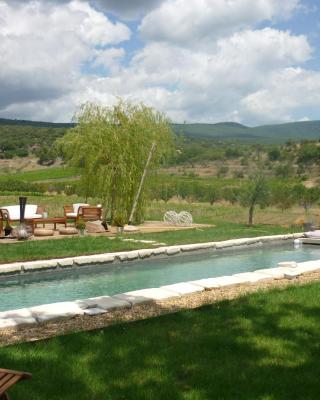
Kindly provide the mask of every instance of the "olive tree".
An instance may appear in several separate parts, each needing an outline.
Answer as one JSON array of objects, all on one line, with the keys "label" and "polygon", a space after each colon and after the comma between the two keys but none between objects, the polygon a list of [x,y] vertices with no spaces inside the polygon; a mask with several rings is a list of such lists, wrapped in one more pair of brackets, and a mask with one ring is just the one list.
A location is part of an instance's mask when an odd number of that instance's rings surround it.
[{"label": "olive tree", "polygon": [[251,226],[253,225],[253,221],[254,211],[257,205],[261,208],[267,207],[269,200],[269,187],[265,176],[262,171],[258,171],[255,175],[251,176],[250,180],[246,183],[241,186],[239,198],[241,206],[248,207],[248,225]]},{"label": "olive tree", "polygon": [[[161,113],[142,104],[135,104],[121,100],[111,108],[91,103],[84,104],[75,116],[76,126],[68,131],[65,136],[58,141],[58,147],[69,165],[80,167],[81,173],[81,185],[85,194],[99,198],[103,204],[105,212],[110,216],[111,220],[121,219],[124,223],[128,222],[129,215],[143,175],[147,159],[150,159],[149,170],[153,170],[171,156],[173,149],[173,134],[167,118]],[[145,184],[141,191],[136,207],[135,220],[143,219],[147,195]]]}]

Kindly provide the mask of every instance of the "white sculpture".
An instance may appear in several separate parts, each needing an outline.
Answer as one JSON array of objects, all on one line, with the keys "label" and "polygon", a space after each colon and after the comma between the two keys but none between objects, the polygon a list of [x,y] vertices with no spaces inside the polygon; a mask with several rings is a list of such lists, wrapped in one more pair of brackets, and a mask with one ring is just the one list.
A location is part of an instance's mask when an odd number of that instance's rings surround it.
[{"label": "white sculpture", "polygon": [[164,222],[165,222],[171,225],[184,226],[191,226],[193,222],[193,220],[192,216],[189,212],[185,211],[179,212],[181,213],[177,213],[174,211],[167,211],[164,215]]}]

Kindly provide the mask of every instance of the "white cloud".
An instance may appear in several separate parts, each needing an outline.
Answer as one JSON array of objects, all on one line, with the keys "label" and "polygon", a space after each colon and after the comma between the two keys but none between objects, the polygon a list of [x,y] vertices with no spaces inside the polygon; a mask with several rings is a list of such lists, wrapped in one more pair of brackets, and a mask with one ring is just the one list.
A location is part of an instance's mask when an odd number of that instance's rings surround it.
[{"label": "white cloud", "polygon": [[224,36],[263,21],[279,18],[287,18],[299,7],[299,0],[227,0],[167,0],[161,4],[159,8],[155,9],[145,16],[141,23],[140,30],[144,38],[155,41],[162,41],[179,44],[187,47],[192,46],[206,45],[206,47],[219,37]]},{"label": "white cloud", "polygon": [[[320,72],[308,71],[298,68],[287,68],[273,73],[265,87],[254,92],[245,97],[241,101],[242,113],[247,114],[248,118],[273,122],[281,120],[285,120],[290,121],[294,119],[293,116],[299,114],[299,110],[318,108],[320,107]],[[301,119],[308,120],[307,116],[300,118]]]},{"label": "white cloud", "polygon": [[[143,12],[146,0],[134,2],[110,0],[94,0],[90,4],[83,0],[66,1],[62,0],[21,2],[13,8],[12,2],[0,0],[0,112],[1,116],[61,121],[69,120],[78,106],[85,101],[95,101],[105,104],[112,104],[118,96],[144,102],[166,112],[173,121],[215,122],[232,120],[249,124],[310,118],[310,111],[320,107],[320,72],[305,70],[302,65],[312,57],[313,51],[306,36],[270,27],[273,21],[287,18],[302,6],[298,0],[191,0],[149,1],[150,11],[141,22],[140,31],[145,41],[129,60],[122,42],[129,38],[131,33],[126,24],[111,21],[97,8],[102,5],[105,10],[115,10],[119,15],[129,17]],[[269,27],[261,28],[259,24],[269,20]]]},{"label": "white cloud", "polygon": [[0,1],[0,13],[2,20],[0,28],[0,108],[15,102],[20,103],[30,101],[58,98],[74,88],[80,76],[83,63],[88,62],[95,54],[95,46],[115,44],[130,38],[130,31],[126,25],[119,23],[112,24],[104,14],[97,12],[87,4],[77,1],[62,5],[53,4],[49,6],[37,1],[29,2],[19,6]]}]

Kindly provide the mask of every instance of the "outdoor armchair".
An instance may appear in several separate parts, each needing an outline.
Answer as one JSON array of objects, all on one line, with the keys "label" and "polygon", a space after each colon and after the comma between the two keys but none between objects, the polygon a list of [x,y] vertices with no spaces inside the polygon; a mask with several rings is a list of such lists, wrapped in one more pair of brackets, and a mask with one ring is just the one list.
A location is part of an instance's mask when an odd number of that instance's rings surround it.
[{"label": "outdoor armchair", "polygon": [[33,377],[30,373],[15,371],[0,368],[0,400],[10,400],[10,398],[8,394],[7,395],[7,390],[21,380],[26,379],[30,379]]}]

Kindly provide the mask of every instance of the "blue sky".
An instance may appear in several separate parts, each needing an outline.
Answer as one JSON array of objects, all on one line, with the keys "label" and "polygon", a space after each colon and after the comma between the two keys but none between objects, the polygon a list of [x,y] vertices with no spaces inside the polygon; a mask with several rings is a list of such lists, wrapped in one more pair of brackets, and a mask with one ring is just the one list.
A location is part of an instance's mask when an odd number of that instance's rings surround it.
[{"label": "blue sky", "polygon": [[165,113],[174,122],[209,122],[234,121],[251,126],[263,124],[319,119],[320,101],[320,4],[314,0],[67,0],[0,0],[0,117],[56,121],[69,121],[82,103],[90,101],[109,106],[120,97],[152,106]]}]

